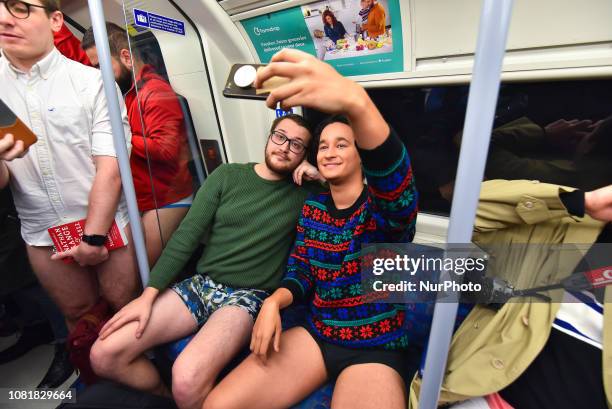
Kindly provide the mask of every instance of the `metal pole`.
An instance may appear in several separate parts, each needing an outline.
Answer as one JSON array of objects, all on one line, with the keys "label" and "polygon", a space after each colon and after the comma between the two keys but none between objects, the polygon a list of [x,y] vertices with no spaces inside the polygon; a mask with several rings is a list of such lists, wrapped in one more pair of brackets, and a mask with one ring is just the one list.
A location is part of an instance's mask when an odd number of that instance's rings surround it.
[{"label": "metal pole", "polygon": [[[470,243],[473,230],[473,222],[475,218],[488,150],[500,84],[501,71],[512,9],[513,0],[484,0],[480,21],[479,32],[462,141],[447,239],[447,243]],[[458,303],[436,303],[429,339],[421,392],[419,398],[419,409],[436,409],[444,374]]]},{"label": "metal pole", "polygon": [[141,278],[143,286],[147,284],[149,276],[149,266],[142,228],[130,166],[129,156],[125,141],[125,136],[121,112],[112,65],[104,14],[101,0],[88,0],[90,15],[103,81],[106,96],[113,135],[113,139],[122,180],[123,190],[127,203],[131,232]]}]

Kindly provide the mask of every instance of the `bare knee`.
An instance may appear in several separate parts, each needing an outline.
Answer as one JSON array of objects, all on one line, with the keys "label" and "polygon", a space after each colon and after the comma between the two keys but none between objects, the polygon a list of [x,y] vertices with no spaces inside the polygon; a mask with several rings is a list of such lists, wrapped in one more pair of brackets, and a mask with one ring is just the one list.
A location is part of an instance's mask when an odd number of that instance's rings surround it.
[{"label": "bare knee", "polygon": [[109,342],[113,338],[102,341],[99,338],[93,345],[90,352],[90,361],[92,368],[97,375],[106,378],[114,378],[114,374],[125,364],[125,357],[123,352],[115,342]]},{"label": "bare knee", "polygon": [[205,369],[199,369],[179,356],[172,368],[172,393],[176,402],[179,407],[194,407],[199,404],[200,406],[203,400],[208,394],[213,387],[215,379],[206,373]]}]

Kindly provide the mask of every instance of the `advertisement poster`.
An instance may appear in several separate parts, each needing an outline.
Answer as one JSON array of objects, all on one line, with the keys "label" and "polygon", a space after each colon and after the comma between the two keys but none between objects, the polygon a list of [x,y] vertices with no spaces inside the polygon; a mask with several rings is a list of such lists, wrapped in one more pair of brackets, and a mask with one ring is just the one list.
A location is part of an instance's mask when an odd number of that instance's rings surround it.
[{"label": "advertisement poster", "polygon": [[399,0],[326,0],[246,19],[241,22],[252,42],[262,63],[267,63],[274,54],[283,48],[294,48],[307,52],[332,65],[342,74],[346,76],[365,75],[404,71],[401,20]]}]

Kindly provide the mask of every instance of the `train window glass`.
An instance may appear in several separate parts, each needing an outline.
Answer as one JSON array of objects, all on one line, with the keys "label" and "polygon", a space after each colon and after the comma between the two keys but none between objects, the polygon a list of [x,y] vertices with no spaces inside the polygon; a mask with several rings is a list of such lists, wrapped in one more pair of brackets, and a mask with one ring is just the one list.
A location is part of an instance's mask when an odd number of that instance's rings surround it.
[{"label": "train window glass", "polygon": [[[127,55],[121,55],[121,73],[117,81],[124,93],[132,134],[131,167],[144,231],[149,263],[153,267],[163,248],[188,211],[195,194],[204,177],[202,158],[199,148],[198,137],[186,93],[190,94],[199,87],[205,87],[209,84],[199,71],[204,64],[194,56],[194,50],[200,50],[200,44],[196,34],[183,25],[182,32],[176,27],[163,31],[168,27],[162,24],[159,31],[140,27],[133,20],[137,8],[145,7],[138,1],[123,1],[128,29],[118,41],[128,40],[117,49],[127,48]],[[154,14],[165,21],[176,20],[178,12],[171,3],[164,1],[154,1],[146,3],[146,10],[137,12],[146,16]],[[183,56],[186,66],[177,65],[177,61],[173,60],[180,51]],[[109,32],[109,41],[113,41],[113,35]],[[184,58],[191,54],[195,58]]]},{"label": "train window glass", "polygon": [[[612,80],[578,80],[501,84],[491,142],[485,173],[485,179],[529,179],[566,185],[588,190],[612,183],[612,118],[612,100],[608,97],[612,91]],[[367,91],[389,123],[398,133],[409,150],[420,195],[420,211],[449,216],[469,89],[467,85],[455,85],[423,88],[404,88],[372,89]],[[315,122],[324,117],[320,113],[306,110],[306,115]]]}]

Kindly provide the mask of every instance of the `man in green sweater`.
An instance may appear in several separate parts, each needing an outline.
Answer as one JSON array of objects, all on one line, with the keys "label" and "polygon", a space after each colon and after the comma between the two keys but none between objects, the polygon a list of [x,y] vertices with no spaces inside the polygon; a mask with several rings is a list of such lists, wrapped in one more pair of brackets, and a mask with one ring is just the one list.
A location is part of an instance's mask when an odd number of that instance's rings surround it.
[{"label": "man in green sweater", "polygon": [[[219,373],[249,339],[254,321],[263,301],[279,284],[294,235],[299,212],[308,191],[300,186],[303,175],[312,180],[320,178],[316,168],[304,161],[311,136],[308,124],[301,116],[292,114],[273,121],[266,147],[264,163],[223,165],[211,174],[197,194],[190,210],[170,240],[152,271],[150,280],[142,295],[122,309],[103,327],[90,355],[93,369],[99,375],[144,391],[170,396],[157,371],[143,353],[152,347],[184,337],[197,331],[195,336],[175,361],[172,371],[172,395],[180,408],[200,408],[204,398],[213,385]],[[194,251],[204,239],[206,249],[197,264],[197,273],[192,277],[165,290],[184,267]]]}]

